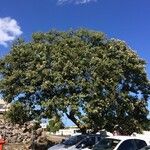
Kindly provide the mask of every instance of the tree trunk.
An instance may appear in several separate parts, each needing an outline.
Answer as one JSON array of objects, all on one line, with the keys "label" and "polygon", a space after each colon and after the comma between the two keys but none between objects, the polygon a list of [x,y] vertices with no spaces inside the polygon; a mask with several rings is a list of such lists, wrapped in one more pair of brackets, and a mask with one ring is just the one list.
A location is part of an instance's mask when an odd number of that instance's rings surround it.
[{"label": "tree trunk", "polygon": [[67,112],[66,115],[76,126],[77,124],[77,126],[80,130],[82,134],[86,134],[86,127],[81,125],[81,123],[79,123],[77,119],[75,117],[73,112],[72,111],[68,114]]}]

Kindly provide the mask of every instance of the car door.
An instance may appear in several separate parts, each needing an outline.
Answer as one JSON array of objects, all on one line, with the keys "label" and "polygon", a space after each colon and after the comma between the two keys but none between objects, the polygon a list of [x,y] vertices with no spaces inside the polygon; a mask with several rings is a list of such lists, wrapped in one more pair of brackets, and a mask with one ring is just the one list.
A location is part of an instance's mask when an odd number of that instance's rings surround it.
[{"label": "car door", "polygon": [[117,150],[137,150],[133,139],[130,139],[123,141],[120,145]]}]

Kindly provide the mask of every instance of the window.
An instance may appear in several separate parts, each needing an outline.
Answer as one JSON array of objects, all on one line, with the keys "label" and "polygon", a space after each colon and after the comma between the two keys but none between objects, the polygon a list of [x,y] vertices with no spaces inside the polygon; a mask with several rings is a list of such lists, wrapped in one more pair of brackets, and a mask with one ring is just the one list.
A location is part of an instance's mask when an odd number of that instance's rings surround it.
[{"label": "window", "polygon": [[99,136],[97,137],[97,141],[99,141],[103,138],[100,136]]},{"label": "window", "polygon": [[130,139],[128,140],[127,140],[122,143],[121,144],[118,149],[119,150],[136,150],[134,143],[134,140]]},{"label": "window", "polygon": [[89,146],[93,146],[95,143],[95,137],[89,137],[87,140]]},{"label": "window", "polygon": [[73,136],[68,139],[64,141],[63,140],[63,144],[71,146],[76,144],[81,141],[81,140],[85,138],[85,136],[79,135],[77,136]]},{"label": "window", "polygon": [[105,139],[101,139],[93,148],[93,150],[106,150],[107,149],[112,150],[117,146],[120,141],[120,140],[108,138],[103,138]]},{"label": "window", "polygon": [[95,137],[94,136],[92,137],[88,137],[82,140],[79,144],[79,145],[76,146],[76,148],[82,148],[80,147],[84,148],[88,148],[86,147],[91,148],[92,148],[95,143]]},{"label": "window", "polygon": [[137,149],[140,149],[148,145],[146,143],[144,140],[135,139],[134,141],[135,141]]}]

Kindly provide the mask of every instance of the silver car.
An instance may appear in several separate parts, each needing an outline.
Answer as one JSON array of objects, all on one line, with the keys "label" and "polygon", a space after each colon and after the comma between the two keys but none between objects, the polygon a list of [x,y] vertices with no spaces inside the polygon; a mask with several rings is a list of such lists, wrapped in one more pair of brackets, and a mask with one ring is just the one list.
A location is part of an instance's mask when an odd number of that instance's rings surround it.
[{"label": "silver car", "polygon": [[105,136],[103,136],[96,134],[92,134],[88,135],[81,135],[73,136],[59,144],[53,146],[48,149],[49,150],[88,150],[92,149],[94,145],[104,137]]}]

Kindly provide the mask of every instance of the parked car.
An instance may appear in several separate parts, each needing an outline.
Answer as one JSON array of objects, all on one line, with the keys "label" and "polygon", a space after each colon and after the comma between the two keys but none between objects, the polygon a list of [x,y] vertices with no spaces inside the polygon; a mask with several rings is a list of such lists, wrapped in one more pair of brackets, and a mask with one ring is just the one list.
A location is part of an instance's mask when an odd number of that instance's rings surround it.
[{"label": "parked car", "polygon": [[145,139],[136,137],[128,136],[114,136],[110,137],[107,137],[99,141],[93,148],[93,150],[138,150],[148,145],[149,143],[149,141]]},{"label": "parked car", "polygon": [[95,144],[103,138],[106,137],[106,136],[98,134],[89,134],[87,135],[80,135],[72,136],[68,139],[59,144],[53,146],[48,149],[49,150],[88,150],[92,149]]}]

